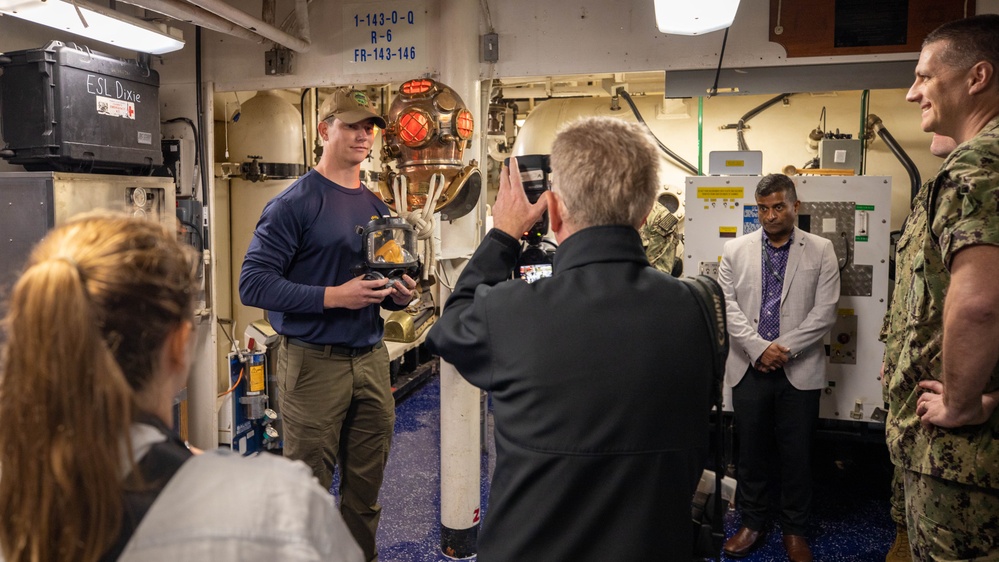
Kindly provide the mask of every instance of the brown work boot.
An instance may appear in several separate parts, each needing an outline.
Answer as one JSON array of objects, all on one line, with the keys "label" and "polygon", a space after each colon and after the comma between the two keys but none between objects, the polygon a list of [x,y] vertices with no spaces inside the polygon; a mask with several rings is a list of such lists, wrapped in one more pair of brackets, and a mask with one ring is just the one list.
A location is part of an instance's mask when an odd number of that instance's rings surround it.
[{"label": "brown work boot", "polygon": [[886,557],[886,562],[912,562],[910,546],[906,527],[898,526],[895,539]]}]

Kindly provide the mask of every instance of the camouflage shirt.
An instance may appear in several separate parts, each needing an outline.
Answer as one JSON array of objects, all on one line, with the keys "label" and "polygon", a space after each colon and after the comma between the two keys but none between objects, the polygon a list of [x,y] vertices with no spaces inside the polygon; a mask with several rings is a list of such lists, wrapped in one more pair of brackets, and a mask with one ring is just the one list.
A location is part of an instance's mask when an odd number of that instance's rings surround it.
[{"label": "camouflage shirt", "polygon": [[655,268],[668,274],[672,272],[676,256],[676,252],[680,238],[677,228],[678,221],[675,215],[657,201],[654,205],[645,223],[640,230],[641,239],[650,263]]},{"label": "camouflage shirt", "polygon": [[[895,290],[884,323],[882,338],[886,345],[885,370],[888,385],[889,413],[886,430],[888,447],[895,464],[909,470],[975,486],[999,489],[999,409],[985,424],[954,429],[922,428],[916,409],[920,380],[942,380],[943,306],[950,279],[949,267],[955,254],[963,248],[980,244],[999,245],[999,118],[995,118],[975,137],[957,147],[945,160],[936,177],[923,185],[915,199],[912,212],[906,220],[898,246]],[[995,367],[986,388],[987,392],[999,389],[999,367]],[[926,210],[936,208],[929,218]]]}]

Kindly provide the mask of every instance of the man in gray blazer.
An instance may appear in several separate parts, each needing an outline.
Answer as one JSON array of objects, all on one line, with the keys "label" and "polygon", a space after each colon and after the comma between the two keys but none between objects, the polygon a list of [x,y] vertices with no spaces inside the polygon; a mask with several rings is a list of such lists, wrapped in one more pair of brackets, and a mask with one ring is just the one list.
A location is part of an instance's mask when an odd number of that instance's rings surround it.
[{"label": "man in gray blazer", "polygon": [[761,179],[755,193],[761,229],[725,243],[718,278],[725,293],[730,344],[725,383],[731,387],[739,445],[737,504],[741,512],[742,528],[725,543],[724,550],[729,557],[745,557],[762,543],[768,523],[768,479],[775,470],[781,479],[780,520],[784,544],[791,562],[808,562],[813,559],[805,535],[811,503],[811,440],[818,417],[820,393],[825,384],[826,354],[823,339],[834,323],[840,292],[839,267],[831,241],[796,228],[799,203],[793,181],[783,174],[770,174]]}]

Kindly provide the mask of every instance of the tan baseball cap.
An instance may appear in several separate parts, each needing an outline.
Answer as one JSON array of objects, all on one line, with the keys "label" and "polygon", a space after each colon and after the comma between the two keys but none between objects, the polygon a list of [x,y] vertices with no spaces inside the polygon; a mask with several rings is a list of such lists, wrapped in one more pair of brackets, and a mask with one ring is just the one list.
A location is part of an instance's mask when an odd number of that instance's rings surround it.
[{"label": "tan baseball cap", "polygon": [[387,125],[383,118],[369,109],[369,101],[367,96],[364,92],[345,87],[338,87],[322,102],[319,111],[320,120],[324,121],[332,116],[348,124],[354,124],[367,119],[373,119],[375,124],[384,130]]}]

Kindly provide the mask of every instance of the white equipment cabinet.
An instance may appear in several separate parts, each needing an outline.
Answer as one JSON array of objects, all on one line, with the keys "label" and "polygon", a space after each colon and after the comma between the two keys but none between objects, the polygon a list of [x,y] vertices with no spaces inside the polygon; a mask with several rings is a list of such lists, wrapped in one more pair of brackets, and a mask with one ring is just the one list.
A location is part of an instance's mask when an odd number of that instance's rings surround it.
[{"label": "white equipment cabinet", "polygon": [[[861,422],[884,422],[882,389],[879,377],[884,349],[878,338],[888,300],[891,186],[889,177],[863,176],[794,176],[800,202],[798,227],[831,240],[841,267],[841,294],[836,322],[825,341],[827,348],[827,385],[823,391],[820,404],[820,419]],[[703,176],[686,178],[686,209],[684,269],[688,275],[705,274],[716,278],[724,242],[760,228],[754,194],[760,176]],[[731,389],[725,388],[725,408],[731,411]]]}]

